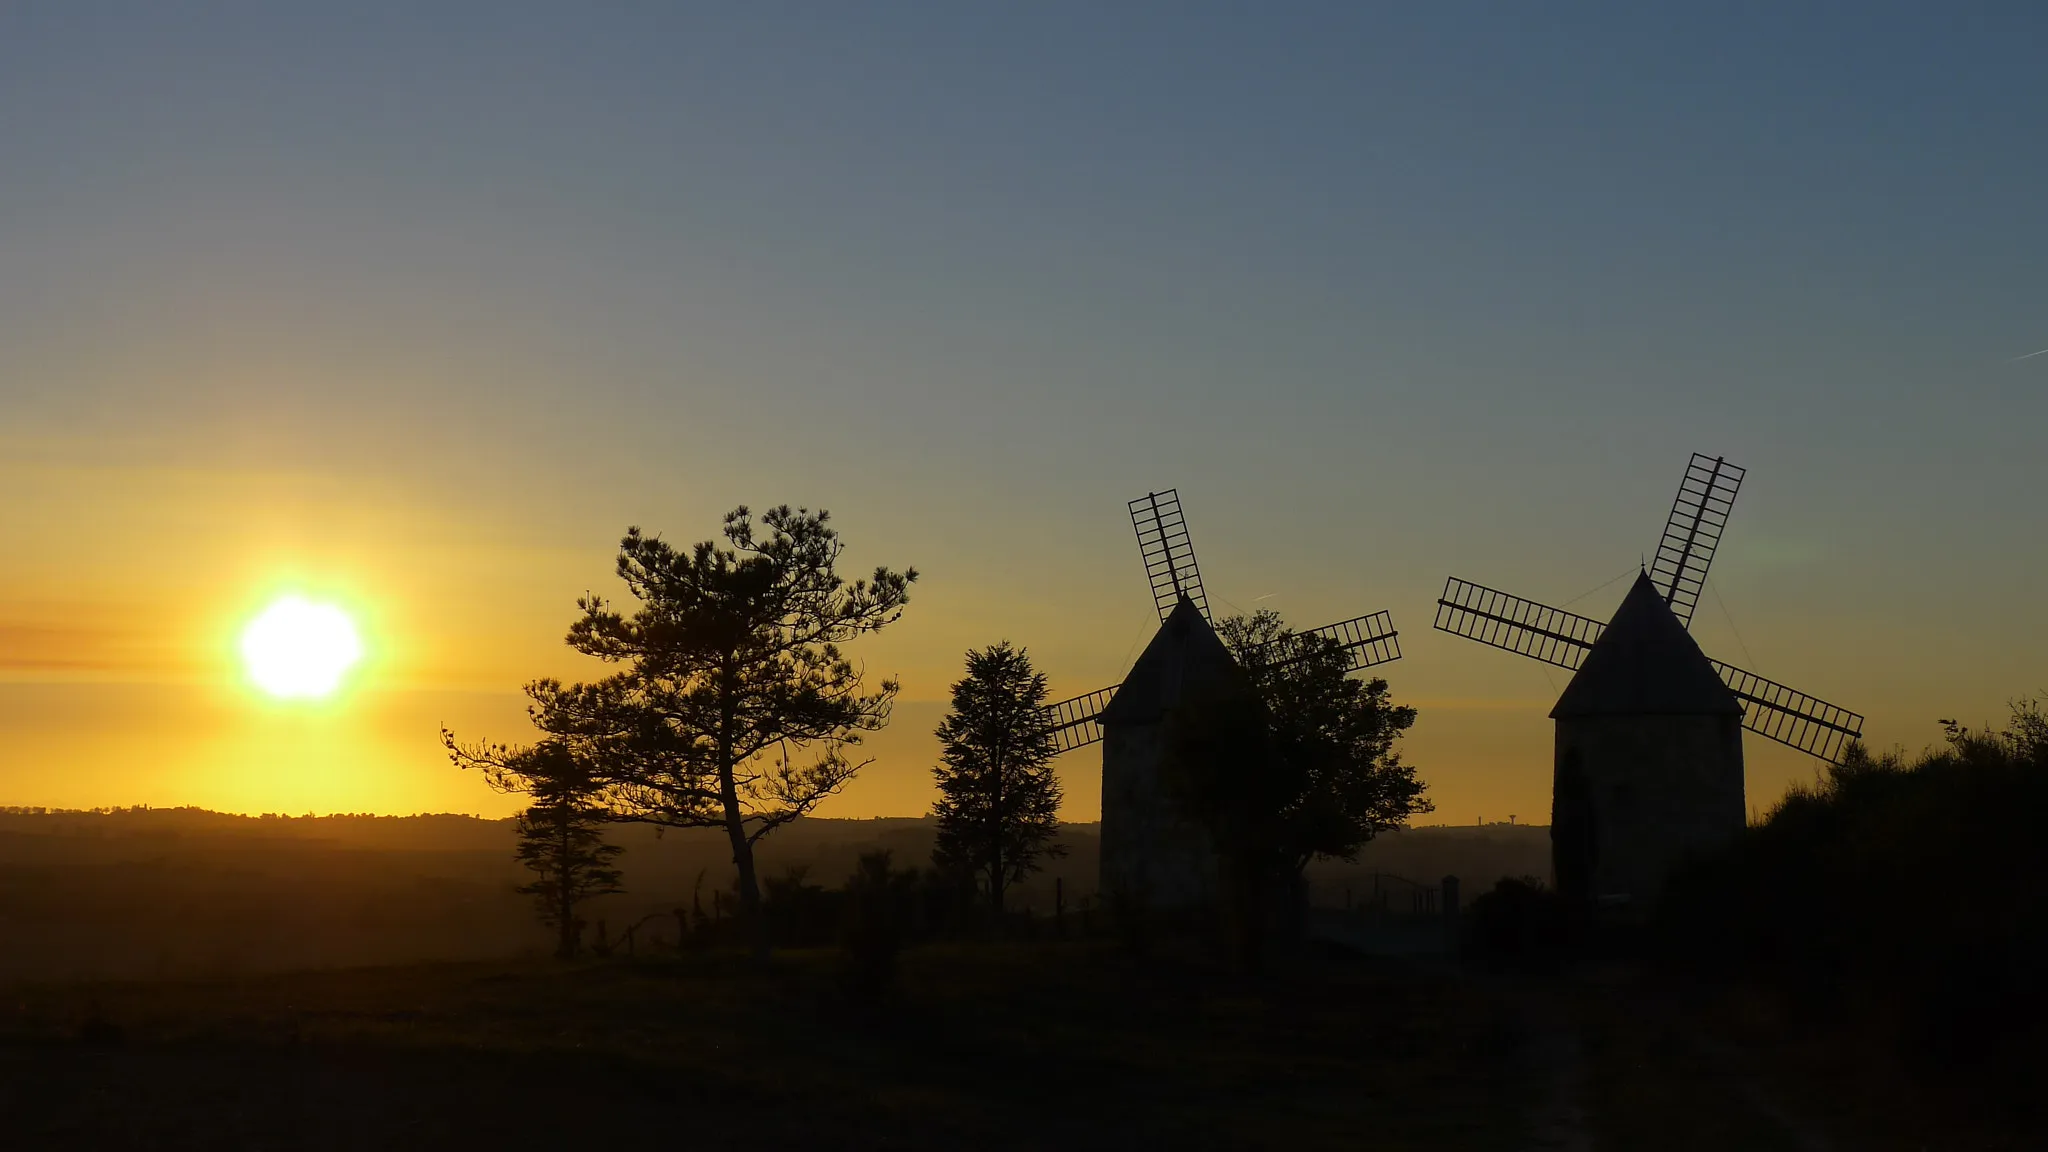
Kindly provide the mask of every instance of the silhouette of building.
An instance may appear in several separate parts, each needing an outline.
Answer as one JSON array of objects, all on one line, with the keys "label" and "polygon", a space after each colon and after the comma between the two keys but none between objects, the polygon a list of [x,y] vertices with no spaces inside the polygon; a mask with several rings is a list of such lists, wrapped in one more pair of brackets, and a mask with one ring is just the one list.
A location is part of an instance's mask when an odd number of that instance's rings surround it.
[{"label": "silhouette of building", "polygon": [[1552,835],[1555,884],[1563,897],[1638,912],[1654,903],[1672,866],[1688,855],[1718,847],[1741,833],[1745,823],[1741,706],[1646,573],[1641,574],[1550,713],[1556,724]]},{"label": "silhouette of building", "polygon": [[1104,745],[1100,837],[1100,891],[1156,911],[1184,910],[1208,903],[1214,894],[1217,861],[1207,833],[1179,816],[1172,807],[1161,776],[1169,721],[1177,712],[1251,693],[1250,682],[1194,602],[1185,596],[1176,604],[1099,717]]}]

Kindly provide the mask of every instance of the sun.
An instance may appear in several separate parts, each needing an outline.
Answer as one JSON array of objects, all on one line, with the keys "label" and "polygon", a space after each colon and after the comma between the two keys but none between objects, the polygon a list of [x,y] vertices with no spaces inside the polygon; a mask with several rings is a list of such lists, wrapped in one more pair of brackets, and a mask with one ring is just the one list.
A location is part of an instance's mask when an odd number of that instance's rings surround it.
[{"label": "sun", "polygon": [[276,599],[246,626],[241,636],[241,651],[248,675],[260,689],[275,697],[309,699],[330,696],[364,653],[355,624],[342,609],[331,604],[313,602],[295,594]]}]

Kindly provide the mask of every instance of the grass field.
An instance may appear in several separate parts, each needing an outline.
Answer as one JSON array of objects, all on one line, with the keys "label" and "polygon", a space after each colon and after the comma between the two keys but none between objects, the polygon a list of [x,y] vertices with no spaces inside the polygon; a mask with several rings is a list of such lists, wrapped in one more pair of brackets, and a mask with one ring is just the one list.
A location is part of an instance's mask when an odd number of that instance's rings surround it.
[{"label": "grass field", "polygon": [[1099,943],[934,946],[905,956],[901,991],[886,1003],[861,1003],[840,992],[832,954],[783,954],[763,973],[732,957],[560,966],[537,962],[354,969],[198,982],[43,985],[10,992],[0,1024],[0,1107],[7,1146],[255,1148],[621,1146],[804,1148],[1514,1148],[1522,1106],[1506,1018],[1490,999],[1462,981],[1330,955],[1308,955],[1271,980],[1239,981],[1189,961],[1135,961]]}]

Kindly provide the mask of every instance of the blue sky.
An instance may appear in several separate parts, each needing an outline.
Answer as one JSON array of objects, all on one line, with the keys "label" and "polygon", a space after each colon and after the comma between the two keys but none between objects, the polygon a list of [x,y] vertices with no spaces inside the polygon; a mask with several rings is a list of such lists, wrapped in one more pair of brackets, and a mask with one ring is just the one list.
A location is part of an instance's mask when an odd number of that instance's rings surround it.
[{"label": "blue sky", "polygon": [[[1264,597],[1303,625],[1388,607],[1408,644],[1389,679],[1426,710],[1413,742],[1449,819],[1544,805],[1550,680],[1537,666],[1427,631],[1430,604],[1449,573],[1555,603],[1581,596],[1650,550],[1688,452],[1722,453],[1751,471],[1695,631],[1710,652],[1869,714],[1877,743],[1927,743],[1937,716],[1997,717],[2006,698],[2044,687],[2041,506],[2048,358],[2007,363],[2048,345],[2044,12],[2035,5],[990,5],[22,4],[0,11],[0,451],[19,499],[0,511],[0,628],[95,617],[136,633],[238,582],[253,589],[274,557],[318,571],[338,538],[421,656],[389,691],[496,694],[493,726],[517,725],[516,685],[546,668],[575,594],[607,579],[610,547],[626,523],[696,540],[735,502],[829,505],[864,563],[915,564],[928,574],[913,614],[866,653],[919,701],[940,700],[962,649],[1006,636],[1031,646],[1066,691],[1114,681],[1149,614],[1122,501],[1177,484],[1218,606]],[[910,711],[849,813],[921,807],[925,750]],[[0,764],[0,789],[41,796],[55,769],[112,754],[53,737]],[[1752,743],[1752,801],[1810,769]],[[210,673],[170,658],[114,676],[184,692]],[[92,524],[155,556],[149,581],[123,581]],[[6,692],[114,692],[15,664]],[[424,782],[439,763],[394,734]],[[1625,582],[1572,605],[1601,616]]]}]

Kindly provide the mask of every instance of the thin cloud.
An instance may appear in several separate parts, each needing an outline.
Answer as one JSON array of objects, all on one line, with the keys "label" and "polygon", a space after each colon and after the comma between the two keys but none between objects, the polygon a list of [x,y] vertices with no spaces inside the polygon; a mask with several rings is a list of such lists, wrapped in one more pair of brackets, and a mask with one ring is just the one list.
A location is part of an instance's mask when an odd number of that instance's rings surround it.
[{"label": "thin cloud", "polygon": [[120,673],[154,673],[168,670],[172,665],[151,649],[144,636],[111,629],[29,623],[0,622],[0,675]]}]

